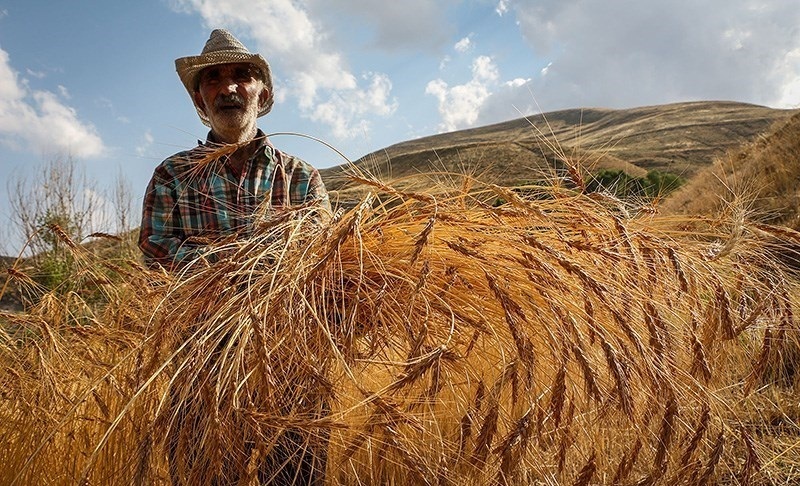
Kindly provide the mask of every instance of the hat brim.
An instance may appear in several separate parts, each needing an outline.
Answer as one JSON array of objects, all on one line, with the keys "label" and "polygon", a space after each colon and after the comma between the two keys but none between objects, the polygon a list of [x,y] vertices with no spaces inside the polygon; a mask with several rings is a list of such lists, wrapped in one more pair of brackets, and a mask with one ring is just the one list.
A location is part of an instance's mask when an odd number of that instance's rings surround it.
[{"label": "hat brim", "polygon": [[176,59],[175,64],[177,73],[187,91],[200,119],[206,126],[210,126],[210,119],[196,106],[194,94],[198,85],[198,77],[203,69],[217,65],[235,63],[250,63],[259,68],[264,74],[264,83],[269,95],[266,101],[257,116],[260,117],[270,112],[274,102],[272,77],[270,67],[266,60],[259,54],[244,53],[236,51],[217,51],[197,56],[190,56]]}]

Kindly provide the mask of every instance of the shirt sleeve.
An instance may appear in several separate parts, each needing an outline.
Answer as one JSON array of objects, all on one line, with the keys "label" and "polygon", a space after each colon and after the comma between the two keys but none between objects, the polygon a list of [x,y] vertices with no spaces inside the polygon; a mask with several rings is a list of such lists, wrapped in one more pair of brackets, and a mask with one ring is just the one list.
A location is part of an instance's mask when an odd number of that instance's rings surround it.
[{"label": "shirt sleeve", "polygon": [[174,177],[169,174],[163,167],[158,167],[154,173],[148,185],[144,198],[139,238],[139,247],[144,256],[145,263],[151,267],[159,265],[172,269],[201,255],[203,247],[186,243],[182,224],[182,220],[177,203],[177,196]]},{"label": "shirt sleeve", "polygon": [[277,157],[284,171],[284,181],[281,188],[274,187],[272,191],[279,195],[286,194],[288,206],[301,206],[313,204],[318,210],[318,214],[323,217],[332,215],[332,209],[329,196],[319,171],[310,164],[294,156],[284,154],[276,150]]}]

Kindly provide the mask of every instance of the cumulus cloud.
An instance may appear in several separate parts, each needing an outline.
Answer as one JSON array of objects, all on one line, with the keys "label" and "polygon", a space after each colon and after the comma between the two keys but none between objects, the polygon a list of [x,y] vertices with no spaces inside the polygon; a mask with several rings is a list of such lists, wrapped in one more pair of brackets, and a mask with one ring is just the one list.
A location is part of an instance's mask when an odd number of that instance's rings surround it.
[{"label": "cumulus cloud", "polygon": [[506,120],[530,115],[542,111],[532,92],[533,78],[515,78],[510,80],[498,83],[484,102],[474,125],[484,125]]},{"label": "cumulus cloud", "polygon": [[800,108],[800,46],[786,53],[782,63],[776,67],[776,75],[780,80],[779,98],[775,106],[791,108]]},{"label": "cumulus cloud", "polygon": [[676,0],[640,3],[618,0],[596,2],[585,0],[518,0],[508,5],[516,15],[521,31],[537,54],[551,61],[545,76],[538,78],[518,95],[529,98],[531,90],[541,105],[550,109],[588,105],[616,107],[663,103],[691,99],[720,99],[743,100],[779,107],[796,106],[800,102],[795,93],[800,80],[800,66],[797,51],[800,46],[800,10],[794,0],[776,0],[768,2],[745,2]]},{"label": "cumulus cloud", "polygon": [[476,122],[483,105],[490,96],[491,90],[497,83],[499,75],[496,65],[489,56],[479,56],[472,62],[472,78],[465,84],[450,86],[442,79],[437,79],[429,82],[426,87],[426,93],[435,97],[438,101],[438,110],[443,122],[438,127],[443,131],[450,131],[473,126]]},{"label": "cumulus cloud", "polygon": [[[385,115],[394,111],[397,102],[383,89],[392,87],[386,75],[373,75],[361,80],[366,86],[359,84],[359,78],[348,69],[346,58],[329,44],[329,37],[304,6],[290,0],[275,0],[268,2],[254,2],[250,0],[173,0],[173,7],[199,13],[209,26],[225,26],[241,36],[248,36],[256,41],[255,50],[268,53],[269,62],[281,68],[276,74],[276,90],[285,90],[277,95],[279,101],[290,97],[296,99],[303,115],[310,119],[328,124],[336,137],[363,131],[369,126],[368,117]],[[356,105],[344,105],[345,101]],[[336,114],[333,109],[341,109]]]},{"label": "cumulus cloud", "polygon": [[467,36],[458,41],[453,48],[457,51],[455,52],[463,53],[468,51],[472,46],[471,36]]},{"label": "cumulus cloud", "polygon": [[334,136],[341,139],[350,139],[370,133],[370,124],[362,118],[368,114],[383,116],[391,115],[397,108],[397,101],[390,101],[391,82],[385,74],[369,73],[363,77],[370,83],[364,90],[350,90],[342,92],[340,96],[332,97],[327,101],[316,105],[311,115],[312,119],[329,125]]},{"label": "cumulus cloud", "polygon": [[0,49],[0,143],[13,149],[33,151],[63,151],[77,157],[91,157],[100,155],[105,151],[104,145],[94,126],[79,119],[76,111],[62,101],[63,95],[68,94],[65,88],[59,87],[62,97],[52,92],[31,89],[28,82],[11,68],[9,56],[4,50]]}]

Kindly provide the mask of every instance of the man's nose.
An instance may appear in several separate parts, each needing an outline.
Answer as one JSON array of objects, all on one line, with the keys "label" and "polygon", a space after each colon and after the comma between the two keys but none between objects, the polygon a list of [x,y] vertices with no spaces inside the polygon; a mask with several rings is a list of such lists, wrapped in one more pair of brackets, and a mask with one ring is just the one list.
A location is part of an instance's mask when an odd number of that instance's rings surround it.
[{"label": "man's nose", "polygon": [[234,93],[236,92],[238,88],[238,84],[231,80],[227,80],[224,85],[224,89],[229,93]]}]

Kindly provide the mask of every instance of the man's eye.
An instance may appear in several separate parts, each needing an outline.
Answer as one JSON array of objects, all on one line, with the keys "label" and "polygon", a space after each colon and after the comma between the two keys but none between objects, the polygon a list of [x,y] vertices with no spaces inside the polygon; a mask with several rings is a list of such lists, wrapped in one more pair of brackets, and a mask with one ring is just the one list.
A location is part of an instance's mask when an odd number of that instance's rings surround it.
[{"label": "man's eye", "polygon": [[247,81],[251,79],[252,75],[250,70],[245,68],[241,68],[243,69],[236,69],[234,72],[234,79],[238,81]]},{"label": "man's eye", "polygon": [[218,70],[217,69],[212,69],[203,73],[202,81],[205,82],[214,82],[219,80],[220,74]]}]

